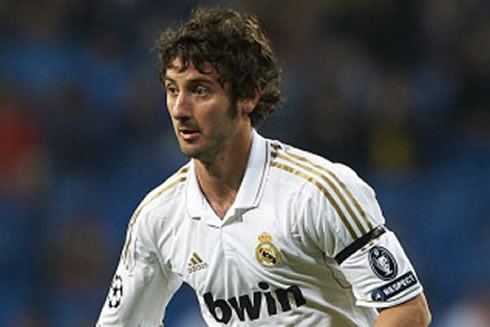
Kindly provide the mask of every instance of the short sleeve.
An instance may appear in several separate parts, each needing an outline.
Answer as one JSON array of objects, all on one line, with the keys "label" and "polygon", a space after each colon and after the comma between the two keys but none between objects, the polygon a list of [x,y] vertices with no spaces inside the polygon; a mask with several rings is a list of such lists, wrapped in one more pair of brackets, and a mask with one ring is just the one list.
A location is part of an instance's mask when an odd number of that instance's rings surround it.
[{"label": "short sleeve", "polygon": [[96,327],[115,326],[122,327],[143,326],[161,326],[165,308],[173,295],[180,286],[182,282],[180,278],[162,268],[155,251],[149,235],[146,217],[142,214],[137,219],[133,217],[129,225],[125,245],[105,302]]},{"label": "short sleeve", "polygon": [[357,300],[357,305],[363,306],[383,308],[400,304],[407,301],[422,292],[422,287],[411,263],[394,233],[387,229],[383,234],[355,252],[343,261],[340,265],[340,269],[352,286],[354,294]]},{"label": "short sleeve", "polygon": [[414,269],[395,234],[386,228],[384,218],[373,189],[359,177],[349,168],[343,165],[334,164],[329,171],[329,179],[324,188],[325,192],[317,192],[310,204],[315,204],[309,210],[312,217],[310,226],[315,226],[312,235],[325,254],[350,283],[358,305],[383,308],[399,304],[417,296],[422,290]]}]

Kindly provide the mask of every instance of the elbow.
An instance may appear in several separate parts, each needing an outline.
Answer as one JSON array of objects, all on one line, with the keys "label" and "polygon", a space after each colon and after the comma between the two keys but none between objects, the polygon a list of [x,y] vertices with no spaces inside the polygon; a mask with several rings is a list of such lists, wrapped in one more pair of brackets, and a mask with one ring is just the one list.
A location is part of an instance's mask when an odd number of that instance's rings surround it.
[{"label": "elbow", "polygon": [[416,325],[427,327],[425,326],[429,326],[432,321],[432,315],[429,308],[427,301],[424,295],[419,296],[418,307],[418,324]]},{"label": "elbow", "polygon": [[416,326],[425,327],[429,326],[432,320],[432,316],[424,293],[421,293],[416,297],[406,303],[408,309],[410,307],[412,308],[407,311],[412,322],[409,326]]},{"label": "elbow", "polygon": [[426,327],[430,325],[432,318],[426,299],[423,293],[413,299],[399,305],[381,310],[376,326],[392,326],[415,327],[413,326],[422,327]]},{"label": "elbow", "polygon": [[422,324],[422,326],[429,326],[432,321],[432,315],[427,305],[423,313]]},{"label": "elbow", "polygon": [[428,308],[424,308],[424,309],[419,310],[417,316],[412,318],[415,320],[414,322],[416,326],[426,327],[429,326],[432,321],[432,316],[430,311]]}]

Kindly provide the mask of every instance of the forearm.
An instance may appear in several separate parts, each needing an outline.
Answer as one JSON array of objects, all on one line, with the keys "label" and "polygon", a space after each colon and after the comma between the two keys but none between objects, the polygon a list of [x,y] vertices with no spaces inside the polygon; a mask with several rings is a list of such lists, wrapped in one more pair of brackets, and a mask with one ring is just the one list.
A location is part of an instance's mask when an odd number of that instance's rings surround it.
[{"label": "forearm", "polygon": [[431,321],[431,315],[424,295],[421,294],[413,299],[397,306],[396,306],[382,310],[376,322],[375,327],[425,327],[429,325]]}]

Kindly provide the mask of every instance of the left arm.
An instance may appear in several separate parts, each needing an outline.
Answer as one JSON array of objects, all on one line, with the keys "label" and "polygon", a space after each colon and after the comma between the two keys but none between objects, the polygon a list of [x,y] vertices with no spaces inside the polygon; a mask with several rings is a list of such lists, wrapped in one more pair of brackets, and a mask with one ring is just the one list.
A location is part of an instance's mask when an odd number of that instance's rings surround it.
[{"label": "left arm", "polygon": [[374,327],[389,327],[393,326],[400,327],[425,327],[429,325],[431,321],[431,316],[426,299],[423,293],[422,293],[412,299],[399,305],[388,308],[382,309]]},{"label": "left arm", "polygon": [[[327,256],[335,259],[338,267],[352,287],[352,292],[356,299],[356,305],[371,308],[377,308],[380,312],[374,325],[376,327],[427,327],[431,320],[429,309],[424,295],[422,286],[409,259],[395,234],[384,226],[385,220],[373,189],[355,174],[352,170],[345,166],[339,164],[328,167],[337,174],[334,179],[339,185],[337,192],[341,198],[340,205],[329,199],[322,198],[318,201],[317,212],[312,212],[311,217],[317,215],[323,218],[315,220],[308,225],[313,226],[313,239],[318,236],[318,243]],[[347,214],[337,208],[345,205]]]}]

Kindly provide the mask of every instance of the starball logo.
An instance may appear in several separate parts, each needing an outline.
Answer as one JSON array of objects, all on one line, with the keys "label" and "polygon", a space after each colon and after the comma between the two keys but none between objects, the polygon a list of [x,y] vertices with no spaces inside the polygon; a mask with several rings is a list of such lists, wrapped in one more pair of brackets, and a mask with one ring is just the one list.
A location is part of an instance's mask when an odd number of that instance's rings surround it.
[{"label": "starball logo", "polygon": [[292,310],[291,300],[293,300],[297,308],[307,303],[300,288],[295,285],[291,286],[286,289],[276,289],[272,292],[268,283],[262,281],[258,283],[259,288],[264,292],[257,291],[252,294],[252,300],[248,294],[239,296],[238,299],[234,297],[227,299],[215,299],[211,292],[206,293],[203,297],[208,309],[211,314],[218,322],[226,324],[232,319],[234,313],[240,321],[251,320],[257,320],[260,316],[261,306],[265,303],[268,315],[271,316],[278,314],[279,310],[286,312]]}]

